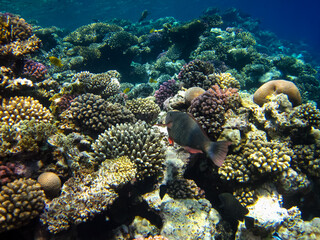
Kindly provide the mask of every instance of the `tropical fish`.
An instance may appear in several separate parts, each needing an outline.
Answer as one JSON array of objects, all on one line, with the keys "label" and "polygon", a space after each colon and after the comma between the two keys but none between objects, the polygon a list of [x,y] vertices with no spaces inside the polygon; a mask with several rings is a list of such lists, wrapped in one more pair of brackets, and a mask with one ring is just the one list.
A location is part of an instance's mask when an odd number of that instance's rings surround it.
[{"label": "tropical fish", "polygon": [[141,15],[138,22],[140,22],[144,20],[145,20],[148,15],[148,10],[144,10],[141,14]]},{"label": "tropical fish", "polygon": [[157,80],[156,80],[152,78],[150,78],[149,81],[149,83],[157,83]]},{"label": "tropical fish", "polygon": [[52,56],[50,56],[49,59],[51,64],[53,64],[53,65],[58,67],[62,67],[63,65],[60,59],[56,57]]},{"label": "tropical fish", "polygon": [[196,153],[205,152],[214,164],[220,167],[223,163],[226,157],[228,151],[228,147],[231,143],[227,141],[213,142],[207,136],[204,131],[193,117],[186,113],[182,112],[175,111],[171,111],[167,113],[165,125],[167,126],[167,130],[169,135],[169,143],[172,144],[175,142],[183,147],[191,153]]},{"label": "tropical fish", "polygon": [[124,94],[128,93],[130,90],[130,88],[125,88],[123,91]]},{"label": "tropical fish", "polygon": [[153,28],[148,32],[151,33],[155,32],[155,28]]},{"label": "tropical fish", "polygon": [[222,193],[218,195],[218,196],[221,202],[221,204],[219,207],[221,211],[222,216],[228,219],[237,220],[243,220],[246,214],[248,214],[249,211],[243,206],[241,204],[231,193]]}]

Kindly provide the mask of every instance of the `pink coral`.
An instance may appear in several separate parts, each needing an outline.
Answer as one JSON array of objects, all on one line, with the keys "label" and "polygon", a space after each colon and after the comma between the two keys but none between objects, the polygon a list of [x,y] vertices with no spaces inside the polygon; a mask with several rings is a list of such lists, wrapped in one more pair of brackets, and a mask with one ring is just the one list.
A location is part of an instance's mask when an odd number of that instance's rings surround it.
[{"label": "pink coral", "polygon": [[0,186],[4,185],[18,178],[22,173],[20,170],[20,166],[17,166],[16,164],[9,162],[5,163],[5,164],[0,161]]},{"label": "pink coral", "polygon": [[44,79],[47,72],[47,67],[42,64],[38,62],[31,60],[26,60],[24,63],[22,75],[27,78],[29,78],[33,80],[42,80]]},{"label": "pink coral", "polygon": [[163,108],[163,105],[164,101],[170,97],[174,96],[174,94],[176,94],[179,88],[175,80],[173,79],[169,80],[168,81],[161,84],[159,90],[155,91],[154,97],[156,98],[156,103],[161,107],[159,108]]}]

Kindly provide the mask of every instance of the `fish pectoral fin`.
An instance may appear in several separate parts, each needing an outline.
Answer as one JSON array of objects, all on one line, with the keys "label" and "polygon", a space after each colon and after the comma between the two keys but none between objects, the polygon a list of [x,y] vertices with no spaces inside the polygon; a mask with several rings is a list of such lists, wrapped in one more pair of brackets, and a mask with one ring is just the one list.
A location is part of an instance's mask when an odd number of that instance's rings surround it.
[{"label": "fish pectoral fin", "polygon": [[174,144],[174,142],[172,138],[170,137],[168,138],[169,144],[169,145],[173,146]]},{"label": "fish pectoral fin", "polygon": [[203,153],[203,151],[201,150],[188,147],[184,147],[184,149],[190,153],[196,154],[197,153]]}]

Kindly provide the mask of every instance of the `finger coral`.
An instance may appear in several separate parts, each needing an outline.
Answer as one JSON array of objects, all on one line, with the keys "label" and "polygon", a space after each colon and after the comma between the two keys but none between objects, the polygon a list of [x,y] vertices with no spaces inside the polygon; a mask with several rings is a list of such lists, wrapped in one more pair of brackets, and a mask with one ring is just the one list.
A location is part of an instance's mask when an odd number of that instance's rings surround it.
[{"label": "finger coral", "polygon": [[149,126],[144,122],[139,121],[134,124],[130,123],[119,124],[111,127],[99,136],[97,140],[92,145],[95,155],[96,161],[100,162],[106,159],[110,159],[122,156],[128,156],[137,166],[137,179],[142,179],[148,176],[156,176],[160,174],[163,168],[163,164],[165,157],[165,152],[161,142],[162,137],[159,131]]},{"label": "finger coral", "polygon": [[179,87],[174,79],[171,79],[161,84],[158,90],[155,91],[154,96],[156,100],[156,103],[161,107],[159,108],[163,109],[163,105],[164,101],[170,97],[175,96],[173,95],[177,93]]},{"label": "finger coral", "polygon": [[34,180],[30,179],[18,179],[2,187],[0,194],[0,232],[2,232],[17,228],[27,224],[33,219],[39,215],[42,210],[44,206],[44,193],[41,189],[40,185]]},{"label": "finger coral", "polygon": [[35,120],[35,122],[43,122],[47,123],[52,121],[53,117],[48,109],[42,105],[39,101],[29,96],[27,97],[22,96],[20,97],[16,96],[9,99],[3,99],[0,108],[0,117],[1,121],[6,123],[11,126],[23,120]]}]

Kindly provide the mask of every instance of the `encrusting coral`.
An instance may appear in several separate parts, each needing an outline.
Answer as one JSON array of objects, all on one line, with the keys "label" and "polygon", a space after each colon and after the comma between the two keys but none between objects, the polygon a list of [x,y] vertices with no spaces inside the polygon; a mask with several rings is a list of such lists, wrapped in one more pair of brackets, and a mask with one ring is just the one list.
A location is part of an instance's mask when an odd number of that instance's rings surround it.
[{"label": "encrusting coral", "polygon": [[156,176],[160,174],[163,168],[163,164],[165,157],[165,151],[161,142],[162,136],[158,130],[149,126],[144,121],[139,121],[134,124],[130,123],[118,124],[111,127],[103,133],[99,135],[98,139],[92,144],[95,156],[97,162],[101,162],[106,159],[110,159],[122,156],[128,156],[137,166],[137,179],[142,179],[149,176]]},{"label": "encrusting coral", "polygon": [[137,171],[136,166],[127,156],[123,156],[116,159],[109,159],[104,161],[97,172],[91,174],[72,177],[63,185],[60,196],[47,203],[46,210],[41,216],[41,221],[48,226],[48,230],[53,233],[57,233],[68,228],[74,224],[76,225],[87,221],[108,208],[119,195],[115,191],[135,178]]},{"label": "encrusting coral", "polygon": [[45,199],[43,190],[41,190],[41,186],[35,180],[29,179],[18,179],[2,187],[0,194],[0,232],[7,231],[13,229],[18,228],[29,223],[33,219],[39,215],[43,209],[44,205],[44,199]]},{"label": "encrusting coral", "polygon": [[160,112],[160,107],[150,98],[139,98],[135,99],[126,101],[126,107],[133,113],[136,118],[137,119],[142,120],[148,123],[152,123],[155,122]]}]

